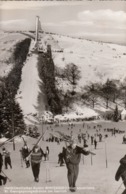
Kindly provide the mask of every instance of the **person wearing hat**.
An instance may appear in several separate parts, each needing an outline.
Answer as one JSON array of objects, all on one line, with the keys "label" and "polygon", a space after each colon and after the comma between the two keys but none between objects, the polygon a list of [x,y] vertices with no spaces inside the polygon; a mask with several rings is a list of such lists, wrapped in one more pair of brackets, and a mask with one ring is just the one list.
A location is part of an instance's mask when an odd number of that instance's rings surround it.
[{"label": "person wearing hat", "polygon": [[126,194],[126,154],[124,157],[120,159],[120,164],[116,172],[115,176],[115,180],[118,181],[119,181],[120,177],[122,178],[123,183],[125,187],[125,189],[122,194]]},{"label": "person wearing hat", "polygon": [[79,165],[81,157],[81,154],[88,155],[89,155],[90,152],[84,148],[77,146],[77,140],[75,139],[71,139],[73,140],[70,140],[69,144],[70,145],[65,148],[64,147],[63,154],[64,158],[68,172],[67,175],[69,186],[70,191],[72,192],[76,191],[76,183],[79,171]]},{"label": "person wearing hat", "polygon": [[31,154],[31,165],[34,178],[35,182],[39,182],[39,176],[40,168],[40,164],[42,160],[42,158],[44,155],[43,150],[37,145],[36,145],[33,150]]},{"label": "person wearing hat", "polygon": [[3,150],[4,161],[5,165],[5,169],[8,169],[8,165],[9,165],[11,169],[12,167],[10,155],[10,153],[5,147],[1,150]]},{"label": "person wearing hat", "polygon": [[28,148],[27,144],[24,144],[24,145],[21,150],[21,152],[24,162],[25,160],[26,168],[29,168],[30,167],[30,163],[28,158],[27,158],[30,152],[29,148]]}]

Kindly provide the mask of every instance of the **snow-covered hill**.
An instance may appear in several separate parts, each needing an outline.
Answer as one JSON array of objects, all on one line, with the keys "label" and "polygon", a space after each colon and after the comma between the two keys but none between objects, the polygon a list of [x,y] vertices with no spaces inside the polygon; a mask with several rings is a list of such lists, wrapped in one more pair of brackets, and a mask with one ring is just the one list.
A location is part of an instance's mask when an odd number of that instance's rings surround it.
[{"label": "snow-covered hill", "polygon": [[[73,63],[78,66],[81,72],[81,78],[78,83],[77,91],[81,91],[82,87],[91,82],[103,82],[107,80],[107,78],[119,80],[123,80],[125,77],[126,67],[125,63],[126,59],[126,46],[92,41],[81,39],[64,36],[60,35],[43,33],[39,41],[40,48],[46,49],[47,45],[51,45],[52,50],[52,54],[55,66],[60,67],[62,70],[68,63]],[[32,42],[27,59],[22,70],[22,80],[16,97],[23,111],[24,115],[33,114],[38,113],[35,107],[39,106],[37,98],[40,91],[39,88],[39,83],[40,81],[38,76],[37,67],[37,54],[31,53],[34,45],[33,39]],[[16,43],[27,37],[27,33],[23,34],[13,32],[9,33],[0,32],[0,76],[4,76],[8,74],[13,64],[10,63],[10,59],[14,49]],[[63,89],[65,91],[71,86],[65,81],[60,78],[58,87]],[[74,104],[72,111],[78,112],[80,106],[84,110],[80,112],[86,112],[87,108],[86,108],[80,104]],[[42,106],[44,108],[44,100]],[[94,111],[94,116],[97,115]],[[92,109],[91,111],[91,117],[92,115]],[[87,114],[89,115],[90,110]]]},{"label": "snow-covered hill", "polygon": [[[76,91],[81,92],[83,89],[83,87],[91,82],[93,83],[96,82],[104,83],[109,77],[110,81],[111,79],[123,81],[126,75],[125,76],[126,68],[125,64],[126,56],[126,46],[100,42],[93,41],[82,39],[65,36],[53,34],[42,34],[41,40],[41,44],[45,46],[45,45],[50,44],[52,49],[52,54],[55,65],[55,66],[61,68],[59,69],[64,69],[66,65],[70,63],[75,63],[73,64],[77,65],[80,70],[81,74],[81,78],[78,82],[78,87],[77,85]],[[57,78],[57,86],[58,88],[63,90],[64,92],[71,89],[71,85],[65,80],[61,78]],[[85,111],[83,112],[87,111],[81,103],[77,104],[73,107],[72,111],[74,111],[78,112],[78,108],[74,108],[79,106]],[[102,107],[100,104],[102,104],[101,100],[100,99],[99,105],[96,106],[96,109],[100,109],[102,111],[106,111],[105,106]],[[111,102],[109,106],[113,109],[115,108],[115,104]],[[118,107],[120,108],[118,109],[122,109],[123,105]],[[91,116],[92,114],[92,109],[91,111]]]},{"label": "snow-covered hill", "polygon": [[[122,46],[113,44],[98,42],[91,41],[87,40],[73,38],[62,36],[56,35],[51,36],[57,41],[57,45],[64,51],[62,52],[53,52],[53,57],[55,65],[61,68],[64,68],[66,64],[71,63],[72,63],[76,64],[79,68],[81,72],[81,78],[79,82],[80,87],[85,85],[90,82],[95,82],[100,81],[102,82],[107,80],[107,78],[113,79],[117,79],[119,80],[124,78],[125,76],[126,67],[125,63],[126,57],[126,46]],[[53,49],[53,44],[52,47]]]},{"label": "snow-covered hill", "polygon": [[6,32],[0,31],[0,77],[6,76],[9,72],[13,66],[11,59],[12,54],[14,50],[16,44],[27,37],[28,36],[23,35],[23,34],[11,32],[10,34],[10,32]]},{"label": "snow-covered hill", "polygon": [[53,58],[55,65],[61,68],[64,68],[66,64],[70,63],[74,63],[75,64],[80,68],[81,72],[81,78],[79,82],[79,86],[83,86],[90,82],[95,82],[100,81],[102,82],[107,80],[107,78],[113,79],[117,79],[119,80],[124,78],[125,76],[125,72],[126,68],[125,64],[126,56],[126,46],[100,42],[70,37],[60,35],[52,34],[42,34],[40,44],[45,45],[50,44],[52,48],[53,54]]}]

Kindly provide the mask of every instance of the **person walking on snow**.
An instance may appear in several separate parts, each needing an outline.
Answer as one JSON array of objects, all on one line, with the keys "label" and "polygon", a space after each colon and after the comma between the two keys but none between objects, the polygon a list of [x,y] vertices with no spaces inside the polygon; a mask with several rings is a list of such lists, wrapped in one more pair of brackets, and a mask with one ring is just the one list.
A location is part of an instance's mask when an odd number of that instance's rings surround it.
[{"label": "person walking on snow", "polygon": [[97,145],[98,141],[97,139],[97,135],[95,133],[94,144],[94,149],[97,149]]},{"label": "person walking on snow", "polygon": [[94,143],[94,137],[95,136],[91,135],[91,145],[95,144]]},{"label": "person walking on snow", "polygon": [[2,150],[3,150],[4,161],[5,165],[5,169],[8,169],[8,165],[9,165],[11,169],[12,167],[10,155],[10,153],[7,149],[3,148]]},{"label": "person walking on snow", "polygon": [[7,181],[7,177],[5,177],[2,175],[1,174],[3,164],[3,160],[1,152],[0,154],[0,186],[3,185],[5,185]]},{"label": "person walking on snow", "polygon": [[29,168],[30,167],[30,163],[28,158],[26,157],[29,155],[30,151],[26,143],[22,148],[21,151],[22,157],[26,164],[26,168]]},{"label": "person walking on snow", "polygon": [[63,166],[64,162],[64,157],[63,152],[65,148],[63,147],[62,150],[63,151],[58,154],[58,164],[61,166]]},{"label": "person walking on snow", "polygon": [[45,161],[48,160],[49,160],[49,147],[47,145],[44,155]]},{"label": "person walking on snow", "polygon": [[40,164],[42,160],[42,158],[44,155],[44,154],[41,148],[37,145],[36,145],[33,150],[31,154],[31,165],[34,178],[34,179],[35,182],[39,182],[39,176],[40,168]]},{"label": "person walking on snow", "polygon": [[122,178],[124,186],[125,186],[125,189],[122,194],[126,194],[126,154],[120,161],[120,165],[118,169],[117,170],[116,174],[115,175],[115,180],[118,181],[119,181],[120,177]]},{"label": "person walking on snow", "polygon": [[63,150],[63,154],[66,165],[68,171],[67,175],[69,186],[69,188],[71,192],[75,192],[76,190],[76,183],[79,171],[79,165],[81,157],[81,154],[88,155],[89,155],[90,152],[84,148],[82,148],[78,146],[77,145],[77,141],[76,139],[72,139],[71,141],[70,139],[69,145],[70,146],[68,146]]}]

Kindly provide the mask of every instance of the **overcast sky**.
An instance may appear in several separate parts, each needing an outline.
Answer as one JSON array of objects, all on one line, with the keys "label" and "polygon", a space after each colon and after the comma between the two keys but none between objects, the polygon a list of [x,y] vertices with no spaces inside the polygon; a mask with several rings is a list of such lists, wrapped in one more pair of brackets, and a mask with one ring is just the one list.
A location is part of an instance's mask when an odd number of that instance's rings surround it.
[{"label": "overcast sky", "polygon": [[79,1],[73,2],[69,1],[63,2],[53,1],[32,1],[24,1],[26,2],[21,1],[17,2],[17,1],[5,1],[0,3],[0,29],[7,30],[35,30],[35,17],[36,15],[40,16],[41,23],[43,30],[63,34],[78,36],[82,36],[90,39],[101,40],[105,41],[112,42],[126,43],[126,1],[101,1],[103,2],[97,1],[84,1],[86,2]]}]

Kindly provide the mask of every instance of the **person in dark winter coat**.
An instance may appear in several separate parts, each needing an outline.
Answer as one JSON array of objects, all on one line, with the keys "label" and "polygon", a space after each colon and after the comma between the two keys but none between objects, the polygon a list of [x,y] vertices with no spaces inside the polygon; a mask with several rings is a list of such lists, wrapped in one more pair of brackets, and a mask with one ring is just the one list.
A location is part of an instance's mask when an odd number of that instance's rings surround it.
[{"label": "person in dark winter coat", "polygon": [[61,151],[58,155],[58,164],[60,164],[60,166],[63,166],[64,162],[64,157],[63,152],[65,148],[63,146],[62,153]]},{"label": "person in dark winter coat", "polygon": [[39,182],[39,176],[40,168],[40,164],[42,160],[42,158],[44,155],[43,151],[40,147],[36,145],[34,148],[32,153],[31,154],[31,165],[34,178],[35,182]]},{"label": "person in dark winter coat", "polygon": [[45,161],[48,160],[49,160],[49,147],[47,145],[44,155]]},{"label": "person in dark winter coat", "polygon": [[8,169],[8,165],[9,165],[11,169],[12,167],[10,155],[10,153],[7,149],[3,148],[2,150],[3,150],[4,161],[5,165],[5,169]]},{"label": "person in dark winter coat", "polygon": [[69,146],[68,146],[63,150],[63,154],[66,165],[68,172],[67,176],[68,178],[69,188],[71,192],[77,191],[76,190],[76,183],[79,171],[79,165],[81,157],[81,154],[88,155],[89,153],[90,152],[85,150],[85,149],[78,146],[77,147],[76,140],[77,139],[73,139],[73,141],[72,139]]},{"label": "person in dark winter coat", "polygon": [[123,142],[121,143],[126,144],[126,135],[124,135],[123,138]]},{"label": "person in dark winter coat", "polygon": [[[120,165],[115,175],[115,179],[117,182],[120,178],[121,177],[123,181],[123,183],[125,187],[126,188],[126,154],[120,161]],[[126,194],[126,190],[125,189],[122,194]]]},{"label": "person in dark winter coat", "polygon": [[91,139],[91,145],[93,145],[94,141],[94,136],[92,134]]},{"label": "person in dark winter coat", "polygon": [[99,137],[99,142],[102,142],[102,134],[100,132]]},{"label": "person in dark winter coat", "polygon": [[61,167],[62,165],[63,167],[64,161],[63,153],[59,153],[58,156],[58,163]]},{"label": "person in dark winter coat", "polygon": [[[0,174],[0,185],[5,185],[7,181],[7,177],[4,177],[4,176]],[[1,152],[0,154],[0,172],[1,174],[3,164],[3,160]]]},{"label": "person in dark winter coat", "polygon": [[97,146],[97,139],[95,137],[94,142],[94,147],[96,150]]},{"label": "person in dark winter coat", "polygon": [[26,157],[29,155],[30,151],[26,143],[22,148],[21,151],[23,160],[24,160],[26,164],[26,168],[30,167],[30,163],[28,158]]}]

